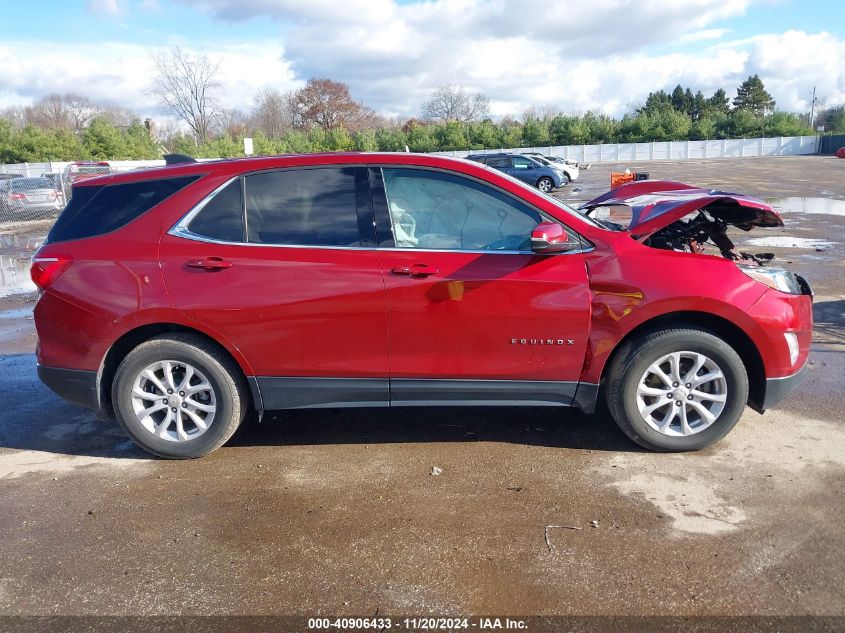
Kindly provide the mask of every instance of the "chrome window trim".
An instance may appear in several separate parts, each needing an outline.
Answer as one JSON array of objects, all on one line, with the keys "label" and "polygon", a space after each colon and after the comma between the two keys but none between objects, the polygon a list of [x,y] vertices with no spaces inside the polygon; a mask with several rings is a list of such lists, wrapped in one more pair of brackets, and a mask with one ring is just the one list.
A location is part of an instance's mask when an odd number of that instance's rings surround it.
[{"label": "chrome window trim", "polygon": [[227,243],[227,242],[216,240],[190,232],[187,227],[194,218],[215,196],[232,183],[241,178],[240,174],[231,178],[220,185],[208,194],[186,213],[168,232],[167,234],[187,237],[190,236],[189,239],[194,239],[197,237],[202,237],[204,241],[210,241],[220,243]]},{"label": "chrome window trim", "polygon": [[[314,245],[253,243],[244,241],[230,241],[220,240],[191,232],[187,226],[215,196],[232,183],[253,173],[263,173],[269,171],[281,171],[280,170],[264,170],[257,172],[245,172],[232,177],[217,187],[191,208],[167,233],[172,236],[199,242],[228,246],[242,246],[268,248],[287,248],[329,250],[378,251],[487,254],[508,255],[554,256],[583,254],[594,250],[594,245],[584,246],[574,251],[555,253],[536,253],[530,250],[497,250],[431,249],[388,247]],[[502,192],[535,210],[543,217],[548,215],[507,192]],[[364,165],[383,169],[383,164]],[[452,172],[438,168],[430,168],[435,171]],[[417,167],[413,166],[399,165],[399,167]],[[298,167],[284,168],[293,169]]]}]

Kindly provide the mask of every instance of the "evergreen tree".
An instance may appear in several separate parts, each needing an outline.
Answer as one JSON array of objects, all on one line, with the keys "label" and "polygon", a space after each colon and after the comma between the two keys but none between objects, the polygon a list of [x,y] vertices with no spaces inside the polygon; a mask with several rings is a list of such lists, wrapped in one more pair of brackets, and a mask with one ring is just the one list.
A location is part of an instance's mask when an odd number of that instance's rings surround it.
[{"label": "evergreen tree", "polygon": [[645,111],[652,112],[661,111],[671,109],[673,105],[672,97],[663,90],[652,92],[650,92],[643,107],[638,111],[641,112]]},{"label": "evergreen tree", "polygon": [[708,100],[708,104],[714,112],[728,113],[730,109],[730,101],[724,89],[721,88],[716,90],[712,96]]},{"label": "evergreen tree", "polygon": [[732,104],[738,109],[746,109],[758,116],[763,116],[773,111],[776,104],[770,93],[767,92],[762,81],[757,74],[748,77],[737,89],[737,95]]}]

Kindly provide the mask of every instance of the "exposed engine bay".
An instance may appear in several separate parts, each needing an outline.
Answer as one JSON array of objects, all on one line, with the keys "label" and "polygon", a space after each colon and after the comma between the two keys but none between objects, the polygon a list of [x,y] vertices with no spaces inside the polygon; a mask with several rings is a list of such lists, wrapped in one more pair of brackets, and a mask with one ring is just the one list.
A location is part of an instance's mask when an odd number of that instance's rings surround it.
[{"label": "exposed engine bay", "polygon": [[626,183],[582,205],[578,209],[589,216],[600,209],[609,214],[613,207],[624,207],[630,211],[630,221],[627,226],[603,218],[593,217],[595,221],[612,230],[628,231],[633,238],[650,247],[674,251],[710,254],[710,250],[717,250],[721,256],[736,263],[738,269],[755,280],[781,292],[812,296],[812,290],[805,279],[787,270],[766,265],[774,259],[774,253],[748,253],[738,250],[727,234],[729,225],[747,232],[755,227],[783,227],[783,221],[770,205],[761,200],[745,195],[701,188],[675,181],[651,181],[646,180]]},{"label": "exposed engine bay", "polygon": [[737,249],[727,234],[728,223],[724,220],[709,216],[707,212],[702,209],[692,218],[679,220],[656,232],[644,240],[643,244],[656,248],[678,251],[697,253],[708,253],[714,245],[722,256],[733,261],[740,261],[749,265],[764,265],[770,263],[775,257],[774,253],[748,253]]},{"label": "exposed engine bay", "polygon": [[773,253],[753,254],[739,251],[727,234],[728,226],[733,226],[747,232],[755,227],[772,227],[783,226],[783,222],[770,206],[761,200],[744,195],[700,188],[674,181],[639,181],[624,184],[582,205],[581,210],[588,215],[600,209],[608,211],[614,207],[626,207],[632,216],[627,227],[605,219],[593,218],[613,230],[628,230],[634,238],[651,247],[682,252],[707,253],[715,247],[720,255],[741,265],[760,266],[769,263],[774,257]]}]

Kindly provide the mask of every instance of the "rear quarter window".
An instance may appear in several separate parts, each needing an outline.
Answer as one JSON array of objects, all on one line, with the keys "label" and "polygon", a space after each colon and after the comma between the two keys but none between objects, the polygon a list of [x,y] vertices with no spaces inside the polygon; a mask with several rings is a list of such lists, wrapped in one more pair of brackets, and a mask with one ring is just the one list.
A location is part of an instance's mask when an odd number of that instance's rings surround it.
[{"label": "rear quarter window", "polygon": [[237,178],[215,194],[205,204],[188,226],[190,232],[203,237],[226,242],[245,242],[243,224],[242,179]]},{"label": "rear quarter window", "polygon": [[119,229],[196,180],[200,176],[187,176],[139,181],[128,183],[103,186],[74,186],[72,198],[48,234],[47,242],[51,243],[93,237]]}]

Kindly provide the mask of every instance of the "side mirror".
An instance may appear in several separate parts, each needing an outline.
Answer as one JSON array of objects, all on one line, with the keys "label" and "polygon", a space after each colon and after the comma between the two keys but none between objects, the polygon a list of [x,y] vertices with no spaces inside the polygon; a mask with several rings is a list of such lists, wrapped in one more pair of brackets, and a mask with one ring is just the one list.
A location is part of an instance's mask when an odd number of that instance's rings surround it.
[{"label": "side mirror", "polygon": [[536,253],[553,253],[574,251],[580,249],[580,243],[575,240],[571,240],[565,229],[559,224],[551,222],[542,222],[533,229],[531,236],[531,242],[532,250]]}]

